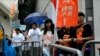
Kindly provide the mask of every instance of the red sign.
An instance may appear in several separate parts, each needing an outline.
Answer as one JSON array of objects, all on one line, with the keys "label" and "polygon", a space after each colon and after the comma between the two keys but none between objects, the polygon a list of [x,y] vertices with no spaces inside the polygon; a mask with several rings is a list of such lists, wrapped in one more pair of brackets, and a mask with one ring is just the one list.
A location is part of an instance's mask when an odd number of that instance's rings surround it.
[{"label": "red sign", "polygon": [[57,27],[61,27],[65,26],[69,27],[72,26],[76,26],[78,23],[78,0],[59,0],[58,5],[58,9],[57,7],[58,11],[57,16],[57,20],[56,22],[57,24],[56,23]]}]

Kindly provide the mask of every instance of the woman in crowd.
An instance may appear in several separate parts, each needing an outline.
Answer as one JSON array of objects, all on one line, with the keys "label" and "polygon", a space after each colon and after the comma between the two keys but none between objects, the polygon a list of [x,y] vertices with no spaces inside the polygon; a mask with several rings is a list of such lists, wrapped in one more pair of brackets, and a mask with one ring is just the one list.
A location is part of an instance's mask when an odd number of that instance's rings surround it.
[{"label": "woman in crowd", "polygon": [[54,28],[55,28],[53,23],[51,19],[47,19],[45,22],[45,24],[44,29],[42,33],[44,33],[42,35],[43,45],[44,43],[43,48],[43,55],[46,56],[53,56],[51,55],[50,54],[50,50],[51,50],[49,46],[48,45],[52,43],[55,43],[55,40],[57,40],[57,36],[54,37],[55,33]]}]

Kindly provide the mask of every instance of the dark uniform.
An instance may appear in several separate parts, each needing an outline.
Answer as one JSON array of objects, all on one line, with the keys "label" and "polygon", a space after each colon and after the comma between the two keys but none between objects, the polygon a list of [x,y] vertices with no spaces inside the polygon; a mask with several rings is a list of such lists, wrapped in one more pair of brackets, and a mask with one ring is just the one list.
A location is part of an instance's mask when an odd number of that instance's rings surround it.
[{"label": "dark uniform", "polygon": [[[89,24],[83,24],[83,25],[80,25],[76,27],[76,38],[81,37],[81,38],[87,38],[87,37],[91,37],[92,36],[92,29],[91,29],[91,26]],[[89,40],[83,40],[82,43],[79,44],[76,40],[76,45],[73,47],[78,48],[79,50],[82,50],[83,45]],[[85,52],[85,56],[90,56],[90,50],[86,50],[86,52]],[[90,45],[87,45],[87,48],[90,48]],[[80,34],[78,35],[78,34]],[[79,36],[79,35],[81,35]],[[79,32],[78,31],[79,31]]]}]

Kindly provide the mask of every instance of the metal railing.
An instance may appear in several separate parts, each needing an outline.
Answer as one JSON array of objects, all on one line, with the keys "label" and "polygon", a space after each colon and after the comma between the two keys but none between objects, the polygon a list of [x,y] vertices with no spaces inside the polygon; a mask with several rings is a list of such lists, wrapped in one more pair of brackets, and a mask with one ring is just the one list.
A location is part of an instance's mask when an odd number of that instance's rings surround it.
[{"label": "metal railing", "polygon": [[55,44],[50,44],[51,47],[57,48],[63,50],[67,52],[70,52],[75,54],[75,53],[79,56],[83,56],[82,52],[79,50],[72,48],[59,45]]},{"label": "metal railing", "polygon": [[[85,53],[84,49],[85,50],[87,44],[100,44],[100,41],[98,40],[89,40],[91,41],[87,41],[83,46],[82,49],[82,53],[85,54],[84,51]],[[89,55],[93,56],[93,53],[96,53],[94,52]]]},{"label": "metal railing", "polygon": [[21,42],[13,42],[13,46],[15,47],[16,53],[17,56],[42,56],[42,51],[40,50],[42,50],[40,46],[41,46],[40,42],[38,41],[25,41]]}]

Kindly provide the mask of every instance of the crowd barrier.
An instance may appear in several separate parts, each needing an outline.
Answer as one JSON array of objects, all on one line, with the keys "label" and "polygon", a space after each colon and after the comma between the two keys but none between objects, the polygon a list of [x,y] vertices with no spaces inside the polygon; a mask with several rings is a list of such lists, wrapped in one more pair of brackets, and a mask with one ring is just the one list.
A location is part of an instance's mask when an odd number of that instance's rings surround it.
[{"label": "crowd barrier", "polygon": [[[80,50],[68,47],[55,44],[50,44],[50,45],[53,49],[57,48],[55,49],[59,49],[66,52],[67,53],[71,53],[70,56],[83,56],[82,52]],[[54,52],[53,55],[54,56]],[[64,56],[65,56],[65,55],[64,54]]]},{"label": "crowd barrier", "polygon": [[[89,40],[91,41],[87,41],[83,46],[82,49],[82,53],[85,54],[84,52],[86,51],[84,51],[86,47],[88,44],[93,44],[89,47],[91,48],[90,55],[91,56],[95,56],[95,44],[100,44],[100,41],[98,40]],[[98,48],[99,52],[100,52],[99,46]],[[98,53],[98,55],[99,55],[99,54]]]},{"label": "crowd barrier", "polygon": [[[24,41],[22,42],[13,42],[13,46],[15,47],[16,53],[17,56],[38,56],[42,56],[42,52],[41,43],[38,41]],[[37,55],[37,54],[38,54],[39,55]]]}]

